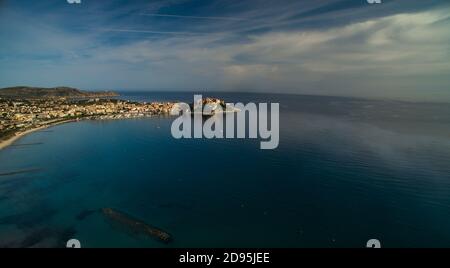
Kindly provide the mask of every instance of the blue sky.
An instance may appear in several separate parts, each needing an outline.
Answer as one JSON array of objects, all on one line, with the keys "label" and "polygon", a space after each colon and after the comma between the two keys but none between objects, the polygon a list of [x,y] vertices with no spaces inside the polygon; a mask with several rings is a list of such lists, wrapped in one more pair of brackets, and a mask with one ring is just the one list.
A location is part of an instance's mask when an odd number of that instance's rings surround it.
[{"label": "blue sky", "polygon": [[275,92],[307,94],[334,95],[428,101],[450,101],[450,2],[443,0],[383,0],[383,4],[369,5],[366,0],[320,0],[286,1],[254,0],[236,1],[227,0],[207,1],[163,0],[159,1],[83,0],[81,4],[68,4],[66,0],[0,0],[0,87],[19,85],[46,86],[66,85],[86,89],[145,90],[205,90]]}]

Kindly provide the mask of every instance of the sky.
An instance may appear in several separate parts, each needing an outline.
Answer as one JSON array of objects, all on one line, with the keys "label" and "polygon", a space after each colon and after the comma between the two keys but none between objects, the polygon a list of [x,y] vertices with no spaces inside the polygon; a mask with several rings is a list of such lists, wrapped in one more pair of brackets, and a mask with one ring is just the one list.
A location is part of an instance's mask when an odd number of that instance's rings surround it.
[{"label": "sky", "polygon": [[135,0],[81,0],[81,4],[69,4],[67,0],[0,0],[0,87],[21,85],[51,87],[56,86],[70,86],[88,90],[219,91],[232,91],[326,95],[423,101],[450,101],[450,0],[382,0],[382,4],[370,4],[365,0],[214,0],[159,0],[153,1]]}]

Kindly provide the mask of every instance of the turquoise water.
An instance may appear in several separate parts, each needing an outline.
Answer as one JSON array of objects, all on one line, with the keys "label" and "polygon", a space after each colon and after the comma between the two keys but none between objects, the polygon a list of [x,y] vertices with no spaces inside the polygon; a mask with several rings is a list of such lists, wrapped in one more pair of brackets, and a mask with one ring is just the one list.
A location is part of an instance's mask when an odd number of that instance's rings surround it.
[{"label": "turquoise water", "polygon": [[[155,118],[101,121],[85,121],[60,125],[22,137],[12,146],[0,151],[0,174],[22,170],[28,172],[0,176],[0,247],[62,247],[70,237],[80,240],[82,247],[364,247],[368,239],[377,238],[385,247],[421,247],[450,246],[450,105],[357,100],[342,98],[281,95],[213,94],[232,102],[238,101],[279,102],[281,107],[280,124],[280,144],[276,150],[259,150],[259,140],[239,139],[193,139],[175,140],[170,133],[171,118]],[[105,218],[98,210],[107,207],[112,207],[170,233],[175,241],[167,245],[148,237],[137,235]],[[192,94],[184,93],[135,93],[122,97],[135,100],[192,100]]]}]

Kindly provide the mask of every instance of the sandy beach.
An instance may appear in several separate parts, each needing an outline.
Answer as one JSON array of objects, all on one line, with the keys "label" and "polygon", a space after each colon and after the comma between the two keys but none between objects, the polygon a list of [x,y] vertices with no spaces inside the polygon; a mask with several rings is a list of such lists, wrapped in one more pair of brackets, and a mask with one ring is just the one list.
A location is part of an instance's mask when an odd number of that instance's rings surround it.
[{"label": "sandy beach", "polygon": [[16,132],[14,136],[13,136],[8,139],[1,141],[0,142],[0,150],[1,150],[9,146],[22,137],[33,132],[48,128],[49,127],[64,123],[66,123],[76,121],[75,119],[71,119],[69,120],[60,121],[54,122],[49,122],[42,126],[31,129],[30,129],[23,131]]}]

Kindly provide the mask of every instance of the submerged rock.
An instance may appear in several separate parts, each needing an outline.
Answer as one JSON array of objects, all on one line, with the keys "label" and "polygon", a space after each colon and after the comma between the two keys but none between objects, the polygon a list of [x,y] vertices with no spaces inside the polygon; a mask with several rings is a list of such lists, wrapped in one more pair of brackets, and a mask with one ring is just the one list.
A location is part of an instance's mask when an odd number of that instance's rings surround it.
[{"label": "submerged rock", "polygon": [[111,208],[103,208],[101,210],[103,215],[104,215],[115,222],[137,233],[141,233],[146,235],[157,239],[162,242],[167,243],[171,242],[172,238],[170,234],[158,228],[151,226],[140,220],[136,219],[131,216],[126,214],[127,213],[120,212]]}]

